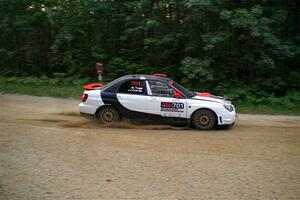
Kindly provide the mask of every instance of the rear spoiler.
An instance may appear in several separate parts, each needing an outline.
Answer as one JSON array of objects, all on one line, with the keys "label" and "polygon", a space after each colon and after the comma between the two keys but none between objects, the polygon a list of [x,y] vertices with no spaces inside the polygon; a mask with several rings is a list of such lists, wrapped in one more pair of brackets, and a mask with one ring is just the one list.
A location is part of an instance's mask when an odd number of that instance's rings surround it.
[{"label": "rear spoiler", "polygon": [[83,87],[84,90],[95,90],[99,88],[99,87],[103,87],[105,85],[101,83],[91,83],[89,84],[88,84],[84,86]]}]

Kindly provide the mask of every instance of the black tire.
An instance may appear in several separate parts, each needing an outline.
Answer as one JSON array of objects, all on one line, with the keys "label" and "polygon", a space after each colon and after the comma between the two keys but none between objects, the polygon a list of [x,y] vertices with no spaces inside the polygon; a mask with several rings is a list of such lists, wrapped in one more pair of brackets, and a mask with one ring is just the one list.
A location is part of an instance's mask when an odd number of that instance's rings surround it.
[{"label": "black tire", "polygon": [[121,116],[120,115],[118,111],[114,108],[110,106],[107,106],[102,108],[98,111],[97,115],[97,119],[101,122],[99,123],[108,124],[113,123],[119,121]]},{"label": "black tire", "polygon": [[214,113],[211,110],[203,109],[195,112],[192,116],[191,122],[192,122],[193,127],[199,130],[210,130],[215,127],[216,123],[216,117]]}]

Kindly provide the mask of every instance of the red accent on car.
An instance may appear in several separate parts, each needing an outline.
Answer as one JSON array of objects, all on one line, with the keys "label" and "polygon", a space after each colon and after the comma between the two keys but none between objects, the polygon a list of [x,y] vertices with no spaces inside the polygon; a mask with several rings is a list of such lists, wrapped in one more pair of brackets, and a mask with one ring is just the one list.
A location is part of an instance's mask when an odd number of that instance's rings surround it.
[{"label": "red accent on car", "polygon": [[103,87],[104,85],[105,84],[97,83],[93,83],[83,86],[83,89],[86,90],[95,90],[96,87]]},{"label": "red accent on car", "polygon": [[178,92],[177,92],[172,96],[175,98],[181,98],[183,96]]},{"label": "red accent on car", "polygon": [[166,76],[168,75],[164,74],[157,73],[152,75],[162,77],[168,77]]},{"label": "red accent on car", "polygon": [[131,81],[131,84],[134,86],[140,86],[141,84],[141,82],[139,81]]},{"label": "red accent on car", "polygon": [[211,93],[207,92],[201,92],[197,95],[205,97],[211,97],[213,95]]},{"label": "red accent on car", "polygon": [[161,105],[161,107],[172,107],[172,103],[170,102],[162,102]]},{"label": "red accent on car", "polygon": [[83,103],[86,102],[88,98],[88,94],[83,94],[82,97],[82,101]]},{"label": "red accent on car", "polygon": [[183,93],[173,85],[174,81],[172,80],[171,80],[168,85],[174,89],[177,93],[181,94],[182,97],[183,95]]}]

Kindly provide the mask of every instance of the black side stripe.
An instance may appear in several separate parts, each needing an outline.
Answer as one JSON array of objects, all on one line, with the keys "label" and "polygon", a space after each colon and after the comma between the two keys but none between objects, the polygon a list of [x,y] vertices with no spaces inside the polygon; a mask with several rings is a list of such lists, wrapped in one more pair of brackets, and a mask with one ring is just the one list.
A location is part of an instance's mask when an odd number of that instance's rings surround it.
[{"label": "black side stripe", "polygon": [[131,110],[123,106],[119,101],[117,97],[117,93],[108,92],[102,91],[101,94],[101,98],[105,105],[110,105],[117,109],[121,114],[121,115],[131,119],[160,119],[162,115],[158,115],[141,112]]}]

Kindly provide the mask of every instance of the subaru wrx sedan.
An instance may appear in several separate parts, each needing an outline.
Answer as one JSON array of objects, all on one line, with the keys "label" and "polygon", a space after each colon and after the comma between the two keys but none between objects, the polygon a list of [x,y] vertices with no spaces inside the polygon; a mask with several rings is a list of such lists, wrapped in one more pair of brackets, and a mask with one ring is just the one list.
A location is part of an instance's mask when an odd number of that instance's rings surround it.
[{"label": "subaru wrx sedan", "polygon": [[79,105],[79,109],[81,114],[86,116],[90,116],[102,123],[112,123],[120,120],[124,118],[141,121],[152,122],[158,122],[168,124],[189,124],[196,129],[203,130],[209,130],[218,125],[224,125],[229,126],[233,125],[236,119],[236,113],[234,105],[225,98],[218,96],[211,95],[210,93],[204,93],[192,92],[188,90],[163,74],[156,74],[154,75],[126,75],[115,80],[102,87],[97,87],[92,90],[86,90],[82,97],[82,101]]}]

